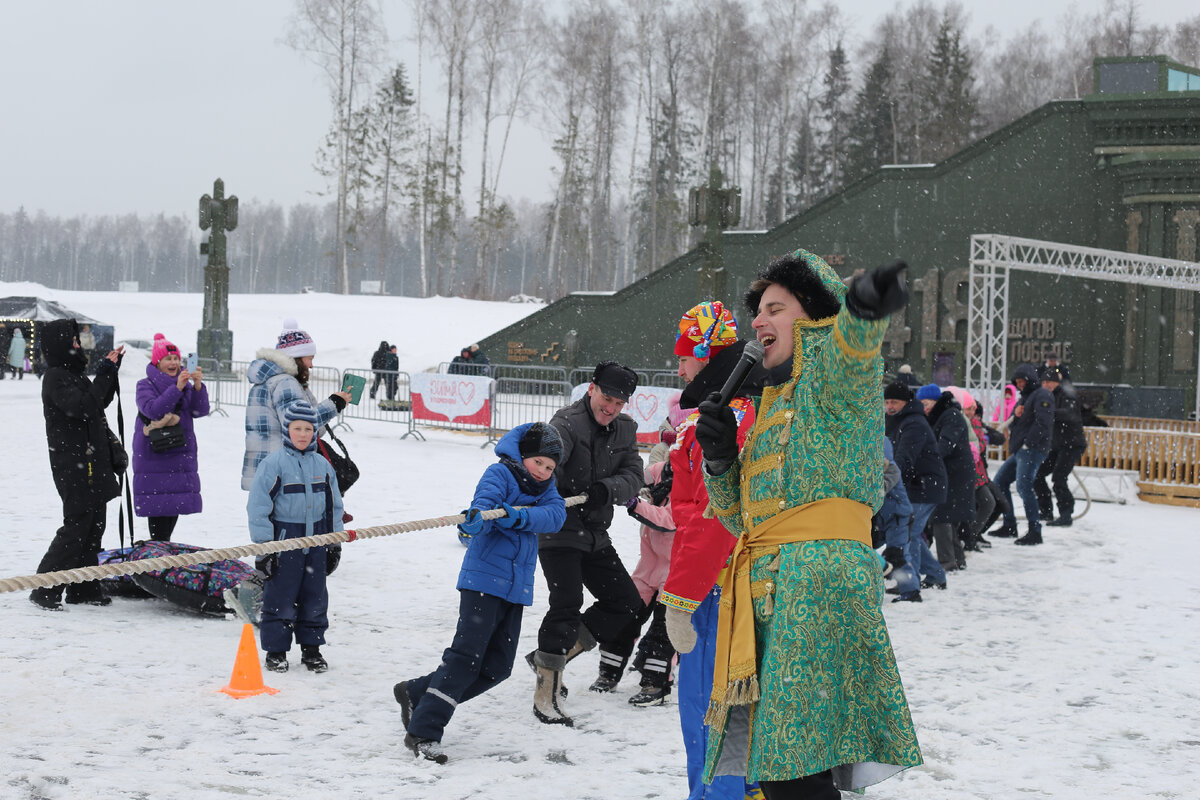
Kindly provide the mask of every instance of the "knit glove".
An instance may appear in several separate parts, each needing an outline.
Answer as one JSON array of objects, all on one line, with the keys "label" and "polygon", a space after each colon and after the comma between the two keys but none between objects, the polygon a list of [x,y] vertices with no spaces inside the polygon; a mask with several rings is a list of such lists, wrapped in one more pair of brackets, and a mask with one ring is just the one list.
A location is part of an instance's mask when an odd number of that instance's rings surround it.
[{"label": "knit glove", "polygon": [[680,653],[690,653],[696,645],[697,635],[692,620],[692,613],[672,606],[666,606],[665,623],[669,640],[676,651]]},{"label": "knit glove", "polygon": [[529,521],[529,516],[527,508],[515,508],[507,503],[503,503],[497,508],[501,508],[506,512],[506,516],[495,519],[495,523],[500,527],[505,529],[522,530],[528,527]]},{"label": "knit glove", "polygon": [[901,273],[908,267],[905,261],[897,259],[886,265],[856,276],[850,284],[846,296],[846,305],[851,314],[861,319],[870,320],[883,319],[904,307],[908,301],[908,289]]},{"label": "knit glove", "polygon": [[902,549],[895,546],[886,546],[883,552],[883,559],[894,568],[898,568],[906,564]]},{"label": "knit glove", "polygon": [[463,522],[458,525],[458,529],[469,536],[473,536],[482,530],[486,521],[482,518],[480,509],[475,508],[470,508],[461,512],[466,518]]}]

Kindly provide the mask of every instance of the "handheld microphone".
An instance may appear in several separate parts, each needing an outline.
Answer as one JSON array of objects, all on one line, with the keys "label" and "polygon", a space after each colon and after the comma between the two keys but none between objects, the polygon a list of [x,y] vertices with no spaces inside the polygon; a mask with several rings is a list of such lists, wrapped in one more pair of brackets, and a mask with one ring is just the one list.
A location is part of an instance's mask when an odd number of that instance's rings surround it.
[{"label": "handheld microphone", "polygon": [[756,339],[748,341],[721,390],[718,403],[722,406],[727,406],[742,386],[751,370],[763,359],[765,352],[765,346]]}]

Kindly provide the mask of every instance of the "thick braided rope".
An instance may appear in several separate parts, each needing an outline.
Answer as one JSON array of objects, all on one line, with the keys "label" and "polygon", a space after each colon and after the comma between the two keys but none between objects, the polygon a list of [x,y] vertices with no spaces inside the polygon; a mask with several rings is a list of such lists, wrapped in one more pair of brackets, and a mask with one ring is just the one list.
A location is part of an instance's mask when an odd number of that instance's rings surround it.
[{"label": "thick braided rope", "polygon": [[[44,573],[0,579],[0,593],[12,592],[82,582],[123,575],[139,574],[153,571],[319,546],[331,545],[421,530],[457,525],[465,521],[465,514],[452,515],[305,537],[202,551]],[[504,509],[493,509],[481,512],[482,519],[489,520],[506,516]],[[568,507],[585,503],[586,494],[564,499]]]}]

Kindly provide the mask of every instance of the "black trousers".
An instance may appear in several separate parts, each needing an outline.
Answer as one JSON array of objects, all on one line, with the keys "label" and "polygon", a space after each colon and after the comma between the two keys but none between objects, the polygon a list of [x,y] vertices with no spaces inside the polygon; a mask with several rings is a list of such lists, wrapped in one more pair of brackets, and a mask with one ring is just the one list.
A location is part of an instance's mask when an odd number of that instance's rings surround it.
[{"label": "black trousers", "polygon": [[[69,512],[64,508],[63,522],[38,566],[37,573],[52,572],[88,566],[96,566],[106,523],[106,506],[75,512]],[[103,595],[98,581],[89,581],[82,583],[70,584],[67,588],[68,601],[80,600]],[[47,595],[57,599],[62,598],[63,585],[46,589]]]},{"label": "black trousers", "polygon": [[147,524],[151,539],[154,541],[169,542],[178,521],[178,515],[173,516],[147,517]]},{"label": "black trousers", "polygon": [[[643,606],[639,592],[612,545],[599,550],[587,552],[570,548],[546,548],[539,551],[539,559],[549,590],[549,608],[539,629],[538,642],[539,649],[549,654],[566,654],[576,641],[580,623],[584,624],[601,645],[618,642]],[[595,602],[582,614],[584,587],[595,597]]]},{"label": "black trousers", "polygon": [[766,800],[839,800],[841,793],[835,786],[831,772],[826,771],[796,779],[781,781],[760,781],[759,785]]},{"label": "black trousers", "polygon": [[1053,498],[1057,503],[1059,515],[1069,517],[1073,515],[1074,499],[1068,484],[1070,473],[1086,448],[1051,450],[1037,472],[1034,483],[1034,488],[1041,514],[1046,521],[1054,518],[1051,489],[1047,484],[1047,476],[1053,488]]}]

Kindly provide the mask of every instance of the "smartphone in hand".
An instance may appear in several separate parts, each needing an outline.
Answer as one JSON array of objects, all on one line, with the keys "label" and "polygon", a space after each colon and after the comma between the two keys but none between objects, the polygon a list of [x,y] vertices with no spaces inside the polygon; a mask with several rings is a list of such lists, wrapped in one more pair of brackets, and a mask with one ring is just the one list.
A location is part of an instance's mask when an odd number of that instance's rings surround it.
[{"label": "smartphone in hand", "polygon": [[186,370],[189,372],[195,372],[198,366],[198,354],[194,352],[188,354],[186,361]]}]

